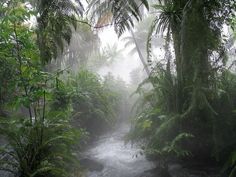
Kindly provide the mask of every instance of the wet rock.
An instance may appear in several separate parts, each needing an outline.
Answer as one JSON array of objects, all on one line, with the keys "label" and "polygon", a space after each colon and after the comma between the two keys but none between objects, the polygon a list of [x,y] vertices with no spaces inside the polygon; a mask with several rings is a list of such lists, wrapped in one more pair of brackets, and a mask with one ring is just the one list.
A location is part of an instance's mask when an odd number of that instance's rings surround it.
[{"label": "wet rock", "polygon": [[171,176],[172,177],[187,177],[189,176],[185,169],[179,164],[170,164],[172,165],[168,165],[168,171]]},{"label": "wet rock", "polygon": [[81,166],[84,168],[85,168],[90,171],[102,171],[104,167],[103,165],[95,160],[94,160],[87,158],[83,158],[85,159],[81,159],[80,162]]},{"label": "wet rock", "polygon": [[10,173],[8,173],[4,171],[0,171],[0,176],[3,177],[13,177],[14,175]]},{"label": "wet rock", "polygon": [[204,169],[200,168],[188,168],[184,167],[179,164],[172,164],[168,166],[168,170],[171,177],[219,177],[221,176],[217,174],[217,170],[213,170],[209,168],[210,167]]},{"label": "wet rock", "polygon": [[144,172],[140,175],[136,176],[139,177],[172,177],[169,173],[167,169],[159,168],[161,167],[156,167],[156,168],[149,170],[148,170]]},{"label": "wet rock", "polygon": [[186,168],[179,164],[172,164],[168,166],[168,169],[164,169],[159,167],[157,167],[153,169],[146,171],[139,175],[134,177],[220,177],[220,175],[218,175],[216,171],[209,169],[194,169]]}]

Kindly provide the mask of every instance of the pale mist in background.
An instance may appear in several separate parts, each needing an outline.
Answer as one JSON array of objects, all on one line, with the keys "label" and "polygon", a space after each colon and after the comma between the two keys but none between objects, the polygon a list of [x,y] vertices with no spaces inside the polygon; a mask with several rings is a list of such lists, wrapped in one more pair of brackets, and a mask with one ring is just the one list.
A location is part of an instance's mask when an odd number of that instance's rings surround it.
[{"label": "pale mist in background", "polygon": [[[102,67],[102,68],[97,71],[101,76],[105,76],[106,74],[110,72],[117,77],[118,77],[122,78],[125,82],[129,83],[131,82],[130,73],[132,71],[137,68],[141,66],[138,56],[134,55],[132,55],[132,56],[128,54],[129,49],[128,48],[124,48],[124,42],[120,39],[122,39],[122,37],[118,38],[112,27],[107,27],[100,31],[99,32],[99,36],[101,40],[102,46],[102,47],[106,47],[108,45],[113,46],[111,45],[118,44],[118,49],[121,50],[121,55],[115,59],[115,60],[111,65]],[[143,72],[142,69],[141,69],[136,72]],[[125,33],[124,36],[126,35]]]}]

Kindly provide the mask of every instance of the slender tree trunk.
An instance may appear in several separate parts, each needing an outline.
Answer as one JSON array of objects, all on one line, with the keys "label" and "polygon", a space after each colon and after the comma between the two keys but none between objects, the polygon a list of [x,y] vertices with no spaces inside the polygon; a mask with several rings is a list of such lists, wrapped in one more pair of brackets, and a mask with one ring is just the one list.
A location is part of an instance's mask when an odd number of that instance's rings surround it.
[{"label": "slender tree trunk", "polygon": [[151,74],[149,73],[151,73],[145,60],[140,49],[137,41],[134,34],[133,30],[131,29],[130,31],[136,47],[140,60],[141,61],[148,76]]},{"label": "slender tree trunk", "polygon": [[180,24],[171,24],[171,28],[173,41],[174,45],[175,57],[176,73],[177,77],[177,85],[176,100],[176,104],[177,112],[181,114],[183,109],[183,101],[182,97],[183,93],[182,94],[183,89],[182,78],[182,71],[181,60],[182,58],[180,49],[181,45],[180,30]]}]

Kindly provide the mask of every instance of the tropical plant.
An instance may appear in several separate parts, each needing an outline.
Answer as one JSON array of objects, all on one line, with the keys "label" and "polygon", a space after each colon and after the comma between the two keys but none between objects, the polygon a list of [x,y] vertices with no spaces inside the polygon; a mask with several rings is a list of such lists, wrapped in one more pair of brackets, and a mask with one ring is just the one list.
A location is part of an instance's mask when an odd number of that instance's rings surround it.
[{"label": "tropical plant", "polygon": [[98,34],[93,31],[92,30],[88,25],[84,24],[78,24],[76,29],[73,32],[70,44],[64,47],[64,52],[59,55],[56,60],[51,61],[51,63],[49,66],[51,71],[52,70],[70,68],[70,70],[76,73],[80,69],[81,69],[88,66],[87,65],[92,62],[91,59],[93,56],[100,52],[100,40]]},{"label": "tropical plant", "polygon": [[[151,25],[151,21],[152,21],[154,17],[153,16],[149,16],[145,18],[142,21],[135,25],[135,26],[134,30],[130,30],[130,35],[123,37],[122,39],[125,43],[125,48],[130,47],[130,54],[132,55],[136,53],[137,53],[144,68],[148,76],[150,75],[151,71],[151,67],[148,66],[150,66],[152,61],[151,60],[147,60],[146,56],[146,45],[147,41],[148,31]],[[154,47],[160,47],[162,46],[164,41],[160,36],[156,36],[155,39],[155,43],[153,38],[153,41]]]},{"label": "tropical plant", "polygon": [[[135,116],[134,123],[135,126],[132,128],[128,136],[131,140],[135,140],[143,142],[142,145],[145,151],[148,156],[158,156],[158,159],[162,160],[162,165],[166,166],[166,162],[168,162],[169,157],[184,157],[190,155],[189,151],[180,146],[181,142],[193,136],[186,132],[182,132],[178,125],[181,123],[180,117],[176,115],[176,107],[174,100],[176,96],[176,88],[175,81],[169,79],[168,73],[160,64],[159,67],[155,69],[156,72],[154,73],[139,86],[136,92],[141,95],[141,97],[136,104],[137,115]],[[145,86],[150,82],[152,80],[153,87],[151,89]]]},{"label": "tropical plant", "polygon": [[98,76],[86,70],[81,70],[75,75],[70,77],[68,84],[72,86],[73,91],[72,100],[72,105],[74,112],[74,124],[78,127],[84,128],[93,136],[97,136],[98,134],[103,132],[103,128],[105,130],[113,125],[115,121],[115,116],[114,107],[111,105],[116,106],[111,101],[116,101],[116,96],[113,92],[109,90],[105,90],[101,80]]},{"label": "tropical plant", "polygon": [[[226,69],[226,60],[224,46],[219,25],[227,24],[229,19],[233,14],[229,9],[235,8],[230,1],[223,3],[219,1],[214,1],[214,3],[191,1],[162,1],[152,7],[157,10],[158,14],[150,30],[147,45],[147,58],[151,58],[151,47],[150,40],[154,33],[162,33],[165,37],[166,42],[164,46],[165,51],[164,66],[160,65],[161,61],[154,67],[150,78],[142,83],[152,82],[154,88],[150,90],[143,92],[144,87],[137,89],[143,98],[135,120],[135,125],[131,133],[131,139],[138,139],[144,140],[144,149],[150,148],[154,156],[164,155],[164,159],[167,159],[177,152],[188,152],[183,154],[187,155],[191,154],[196,161],[212,160],[212,156],[218,160],[222,160],[230,156],[231,159],[230,153],[235,151],[233,147],[235,134],[231,128],[235,126],[233,110],[235,109],[234,102],[234,92],[231,88],[234,84],[234,75]],[[181,137],[177,147],[171,144]],[[171,45],[172,43],[175,54],[172,60]],[[228,14],[222,18],[221,13]],[[177,148],[177,151],[173,150],[171,147]],[[199,147],[200,141],[203,146]],[[195,138],[189,140],[193,135]],[[227,166],[231,168],[233,164]],[[205,9],[204,13],[202,9]],[[225,105],[223,109],[222,105]]]},{"label": "tropical plant", "polygon": [[133,18],[140,22],[142,14],[141,15],[140,6],[144,5],[147,9],[149,8],[148,1],[146,0],[137,0],[139,1],[131,0],[110,1],[106,0],[106,1],[97,0],[95,1],[89,1],[89,8],[88,8],[91,13],[90,15],[92,20],[96,22],[96,28],[100,28],[104,26],[113,25],[115,30],[119,36],[127,29],[132,29],[130,28],[134,26]]},{"label": "tropical plant", "polygon": [[52,1],[42,0],[36,1],[32,0],[34,1],[30,1],[32,6],[34,7],[37,20],[37,42],[39,47],[41,60],[43,64],[47,63],[53,59],[56,59],[59,51],[63,52],[65,43],[69,44],[72,36],[72,31],[73,33],[72,27],[76,28],[77,24],[77,17],[82,16],[83,12],[83,7],[82,3],[78,0],[74,3],[69,0],[65,1],[57,0],[50,0]]},{"label": "tropical plant", "polygon": [[[1,7],[5,13],[1,21],[0,46],[1,52],[1,56],[14,66],[14,77],[10,79],[8,83],[13,95],[6,105],[11,112],[8,118],[1,117],[0,126],[0,132],[5,138],[7,143],[0,148],[0,158],[1,170],[5,170],[21,177],[28,177],[33,176],[37,177],[46,176],[68,176],[77,166],[75,155],[72,150],[72,146],[78,142],[78,138],[83,134],[78,131],[71,128],[69,116],[70,111],[69,107],[65,106],[60,110],[52,107],[53,101],[50,100],[53,96],[54,79],[58,80],[57,76],[41,71],[39,50],[36,44],[35,31],[24,23],[30,19],[32,11],[28,9],[26,5],[20,4],[16,1],[11,1],[6,5],[2,5]],[[66,164],[66,162],[71,162]]]},{"label": "tropical plant", "polygon": [[125,56],[122,55],[122,50],[119,48],[117,43],[115,43],[111,45],[108,44],[100,49],[93,53],[88,60],[86,68],[95,72],[96,72],[103,68],[104,67],[108,67],[110,66],[120,59],[121,59]]},{"label": "tropical plant", "polygon": [[0,132],[6,139],[8,143],[1,147],[0,153],[1,155],[1,170],[10,172],[17,176],[24,177],[28,177],[33,176],[37,177],[46,176],[63,176],[67,177],[75,171],[77,170],[79,165],[77,159],[76,154],[72,151],[71,147],[75,145],[80,139],[83,133],[71,127],[69,119],[67,118],[69,115],[62,112],[56,112],[45,115],[44,122],[40,121],[36,121],[32,124],[29,119],[17,117],[6,120],[1,120],[1,125]]},{"label": "tropical plant", "polygon": [[118,77],[117,78],[113,75],[110,73],[108,73],[104,78],[103,84],[104,86],[105,92],[106,92],[110,93],[109,100],[109,102],[113,109],[116,117],[116,123],[122,123],[122,122],[127,120],[127,119],[131,114],[131,109],[135,99],[131,98],[130,95],[134,89],[129,85],[122,79]]}]

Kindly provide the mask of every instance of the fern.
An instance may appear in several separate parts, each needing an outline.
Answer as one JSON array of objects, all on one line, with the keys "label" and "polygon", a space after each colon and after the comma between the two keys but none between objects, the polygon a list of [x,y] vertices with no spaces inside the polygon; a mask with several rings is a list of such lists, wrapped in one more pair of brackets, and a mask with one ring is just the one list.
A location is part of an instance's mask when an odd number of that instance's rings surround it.
[{"label": "fern", "polygon": [[[75,144],[79,137],[81,137],[81,132],[73,130],[70,126],[68,121],[62,121],[58,117],[56,122],[54,118],[52,123],[48,118],[47,120],[47,124],[43,125],[39,123],[35,123],[34,125],[30,125],[28,121],[22,121],[18,118],[14,119],[16,120],[11,121],[3,126],[1,126],[1,132],[7,139],[9,143],[4,149],[4,147],[0,150],[0,154],[5,154],[5,157],[1,161],[2,165],[11,168],[15,174],[18,171],[22,175],[29,176],[37,176],[53,174],[58,174],[55,176],[67,176],[71,171],[67,171],[72,167],[75,167],[76,159],[72,154],[70,147]],[[42,140],[38,131],[43,128],[44,135]],[[65,162],[70,164],[70,168]]]}]

